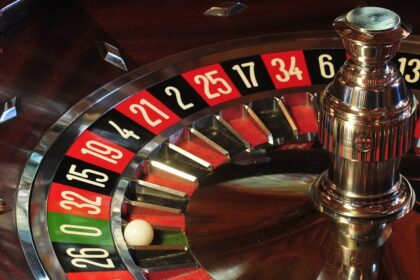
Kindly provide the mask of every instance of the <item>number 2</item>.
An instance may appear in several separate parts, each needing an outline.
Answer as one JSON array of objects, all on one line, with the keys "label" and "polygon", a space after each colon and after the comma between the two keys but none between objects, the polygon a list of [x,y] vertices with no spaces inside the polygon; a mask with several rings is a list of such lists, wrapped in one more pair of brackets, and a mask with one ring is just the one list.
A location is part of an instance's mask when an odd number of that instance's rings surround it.
[{"label": "number 2", "polygon": [[165,88],[165,92],[168,96],[172,96],[172,94],[175,94],[176,99],[178,106],[184,110],[190,109],[190,108],[194,107],[194,104],[192,103],[184,104],[181,98],[181,94],[179,90],[176,88],[172,86],[169,86]]}]

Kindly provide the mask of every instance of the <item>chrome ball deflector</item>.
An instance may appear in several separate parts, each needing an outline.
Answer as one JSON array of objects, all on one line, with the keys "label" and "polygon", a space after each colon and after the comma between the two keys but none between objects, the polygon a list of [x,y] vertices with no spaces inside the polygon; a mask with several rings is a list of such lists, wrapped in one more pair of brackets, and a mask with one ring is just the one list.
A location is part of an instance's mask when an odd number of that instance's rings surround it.
[{"label": "chrome ball deflector", "polygon": [[320,140],[326,150],[330,152],[331,163],[328,171],[324,172],[314,183],[310,191],[310,197],[314,205],[322,212],[333,218],[342,234],[347,237],[358,242],[371,241],[382,238],[390,232],[389,223],[407,214],[415,203],[415,195],[408,181],[399,172],[400,158],[411,148],[416,117],[417,100],[405,84],[403,79],[395,64],[391,60],[395,55],[401,40],[408,36],[412,29],[394,13],[386,9],[375,7],[362,7],[354,10],[336,19],[333,26],[341,38],[350,58],[342,67],[334,79],[322,93],[320,99],[321,105]]}]

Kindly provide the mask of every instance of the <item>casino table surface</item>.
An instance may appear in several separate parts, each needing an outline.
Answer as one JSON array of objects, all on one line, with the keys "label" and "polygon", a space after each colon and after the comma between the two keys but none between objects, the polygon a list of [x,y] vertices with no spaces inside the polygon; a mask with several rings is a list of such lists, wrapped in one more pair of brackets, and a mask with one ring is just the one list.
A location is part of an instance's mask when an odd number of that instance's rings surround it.
[{"label": "casino table surface", "polygon": [[[37,189],[44,177],[27,173],[28,161],[33,160],[35,150],[42,150],[52,162],[60,162],[60,166],[52,164],[42,166],[46,173],[63,165],[63,154],[55,151],[63,150],[66,157],[83,161],[87,155],[74,152],[77,135],[81,133],[87,137],[102,129],[97,121],[111,108],[129,119],[129,110],[118,103],[135,92],[125,93],[114,100],[97,105],[89,96],[105,98],[101,91],[124,86],[134,79],[141,81],[132,87],[148,88],[149,108],[156,113],[149,120],[149,125],[160,116],[171,121],[166,127],[155,131],[151,128],[144,130],[148,138],[162,143],[176,134],[177,128],[170,128],[181,120],[184,125],[199,130],[202,122],[194,122],[205,115],[218,114],[228,120],[232,102],[229,98],[213,103],[205,98],[213,95],[207,93],[194,99],[198,107],[206,108],[203,113],[195,112],[193,117],[174,110],[162,111],[161,105],[171,108],[176,106],[164,99],[155,101],[156,93],[167,78],[180,77],[198,92],[193,85],[205,67],[217,64],[220,73],[224,69],[243,100],[241,104],[249,104],[255,111],[267,105],[260,100],[270,96],[261,90],[248,93],[245,86],[242,90],[227,68],[245,62],[244,58],[258,56],[254,63],[266,74],[267,84],[266,92],[276,90],[280,92],[277,96],[292,110],[294,99],[287,97],[288,89],[269,79],[275,76],[270,69],[271,54],[275,53],[271,44],[280,46],[280,51],[297,51],[291,54],[298,64],[305,59],[312,84],[294,84],[291,95],[300,91],[319,92],[327,83],[322,73],[314,74],[310,58],[322,54],[322,49],[336,49],[341,51],[327,53],[328,57],[340,56],[343,63],[346,55],[331,25],[335,18],[359,6],[380,6],[393,10],[413,26],[411,42],[402,52],[408,55],[397,57],[404,63],[417,59],[420,53],[420,20],[418,12],[420,5],[414,1],[329,1],[325,0],[269,1],[242,1],[248,7],[237,14],[227,17],[206,16],[202,13],[220,1],[136,1],[132,0],[116,1],[107,0],[69,1],[22,1],[0,0],[0,105],[17,98],[17,116],[0,123],[0,198],[7,211],[0,215],[0,279],[31,279],[47,275],[52,278],[87,279],[91,277],[129,278],[166,279],[154,269],[128,273],[123,260],[119,269],[89,272],[87,276],[80,270],[72,270],[60,254],[64,249],[55,244],[71,244],[75,239],[63,239],[59,236],[33,237],[52,230],[53,224],[31,216],[35,213],[45,214],[53,202],[46,204],[38,201],[51,199],[50,185]],[[412,267],[403,279],[416,279],[419,272],[419,216],[414,215],[415,222],[405,226],[417,232],[417,239],[411,236],[415,253],[401,260]],[[126,166],[140,164],[140,159],[131,161],[136,153],[142,157],[141,149],[131,142],[117,141],[131,156],[123,166],[113,172],[117,174],[138,169]],[[238,170],[221,166],[208,181],[208,185],[235,177],[230,173],[247,173],[257,175],[252,167]],[[402,170],[419,183],[419,158],[412,153],[402,161]],[[45,141],[47,131],[56,138],[64,131],[59,125],[52,130],[59,120],[65,120],[70,132],[59,138],[63,146],[50,151],[44,144],[53,145],[54,141]],[[122,68],[104,60],[104,46],[116,47],[125,64]],[[328,156],[319,149],[313,152],[314,167],[309,169],[315,173],[327,167]],[[310,135],[317,132],[307,123],[297,123],[299,130],[308,130],[305,140],[295,145],[314,141]],[[24,194],[18,194],[27,175],[39,178]],[[52,172],[46,180],[58,184],[67,185]],[[220,279],[237,278],[214,270],[211,276]],[[415,79],[415,64],[407,65],[409,81]],[[196,195],[198,203],[202,196],[213,196],[217,199],[219,194],[203,192]],[[126,259],[129,254],[120,252],[127,247],[117,249],[116,258]],[[254,150],[259,144],[246,139],[246,148]],[[286,152],[281,164],[286,164],[288,157],[292,163],[294,155]],[[413,83],[413,93],[418,94],[420,87],[418,80]],[[19,204],[24,195],[32,195],[32,189],[36,200],[28,197],[25,203]],[[204,211],[196,204],[190,204],[190,211]],[[269,209],[260,204],[262,216],[268,216]],[[210,279],[198,274],[183,279]],[[108,228],[110,239],[117,239],[121,232],[115,234]],[[214,231],[227,229],[210,223]],[[113,219],[114,215],[122,215],[120,210],[103,219]],[[197,257],[205,249],[197,245]],[[170,270],[181,269],[177,273],[182,276],[182,269],[175,265]],[[304,96],[305,102],[312,102],[311,97]],[[112,271],[126,271],[119,276]],[[111,191],[102,198],[113,197]],[[224,194],[228,196],[232,190],[228,188]],[[215,211],[215,218],[224,215]],[[80,121],[80,131],[74,126]],[[18,217],[25,214],[28,221]],[[25,252],[30,247],[34,249],[30,253]],[[94,120],[85,122],[90,116]],[[55,214],[48,214],[52,220]],[[138,112],[145,108],[140,106]]]}]

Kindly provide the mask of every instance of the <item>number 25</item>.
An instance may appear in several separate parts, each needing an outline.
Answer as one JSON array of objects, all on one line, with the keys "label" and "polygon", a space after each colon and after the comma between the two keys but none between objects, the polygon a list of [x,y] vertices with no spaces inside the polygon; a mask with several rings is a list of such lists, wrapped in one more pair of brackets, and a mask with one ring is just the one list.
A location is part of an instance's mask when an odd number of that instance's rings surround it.
[{"label": "number 25", "polygon": [[[205,94],[209,99],[213,99],[218,97],[222,94],[228,94],[232,92],[232,89],[228,83],[223,79],[219,77],[214,77],[218,74],[218,70],[213,70],[208,72],[203,75],[198,75],[194,77],[194,82],[199,86],[202,82],[204,85],[204,90]],[[220,82],[221,86],[217,88],[217,92],[211,92],[210,87],[210,85],[214,85],[218,84]]]}]

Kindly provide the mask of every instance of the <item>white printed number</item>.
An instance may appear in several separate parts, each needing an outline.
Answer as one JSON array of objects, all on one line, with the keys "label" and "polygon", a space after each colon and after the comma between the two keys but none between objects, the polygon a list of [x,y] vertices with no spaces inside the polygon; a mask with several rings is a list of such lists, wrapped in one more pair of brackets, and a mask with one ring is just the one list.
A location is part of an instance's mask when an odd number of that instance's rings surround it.
[{"label": "white printed number", "polygon": [[321,54],[318,58],[319,65],[320,69],[320,73],[323,78],[330,79],[334,77],[335,73],[335,71],[333,63],[331,62],[333,58],[332,57],[331,55],[325,54]]},{"label": "white printed number", "polygon": [[137,140],[140,140],[140,136],[139,136],[133,132],[135,131],[124,129],[125,128],[120,128],[116,123],[111,120],[107,123],[114,127],[121,136],[122,137],[125,139],[127,139],[131,137]]},{"label": "white printed number", "polygon": [[[199,85],[203,83],[204,87],[204,92],[207,97],[207,98],[212,99],[219,97],[222,93],[226,95],[231,93],[232,89],[228,83],[223,79],[219,77],[214,77],[218,74],[218,70],[213,70],[208,72],[203,75],[198,75],[194,77],[194,82],[198,85]],[[219,87],[216,88],[216,92],[212,92],[210,88],[210,85],[216,85],[219,84]]]},{"label": "white printed number", "polygon": [[[115,266],[113,262],[109,257],[109,253],[105,249],[99,248],[82,248],[78,254],[75,252],[77,248],[68,248],[66,251],[67,255],[73,258],[71,262],[74,266],[81,268],[85,268],[89,265],[91,265],[103,268],[114,268]],[[98,261],[102,259],[105,263]],[[100,259],[94,261],[90,259]]]},{"label": "white printed number", "polygon": [[[237,71],[240,77],[247,88],[258,87],[258,83],[256,78],[255,69],[255,63],[253,62],[245,62],[247,63],[237,64],[232,67],[233,70]],[[243,68],[248,68],[248,74],[249,78],[245,75]]]},{"label": "white printed number", "polygon": [[288,82],[291,78],[291,76],[296,76],[297,80],[302,80],[303,78],[302,73],[303,73],[296,65],[296,60],[295,56],[291,56],[290,59],[290,65],[287,71],[286,66],[286,65],[284,60],[280,58],[275,58],[271,60],[271,65],[275,67],[277,67],[280,72],[280,73],[275,76],[278,81],[281,82]]},{"label": "white printed number", "polygon": [[[405,81],[409,83],[415,83],[419,81],[420,75],[420,60],[416,58],[410,59],[407,63],[407,58],[403,57],[402,57],[397,60],[400,62],[400,71],[404,76]],[[406,67],[407,65],[409,66],[413,66],[412,73],[408,74],[405,74]]]},{"label": "white printed number", "polygon": [[88,154],[92,155],[97,158],[101,159],[108,162],[112,164],[117,164],[117,160],[123,158],[123,153],[117,149],[109,146],[100,142],[94,140],[90,140],[86,142],[86,148],[82,148],[81,150],[82,154]]},{"label": "white printed number", "polygon": [[59,205],[64,209],[68,210],[72,210],[72,206],[81,209],[88,209],[87,213],[92,215],[96,215],[101,213],[101,208],[100,208],[102,200],[100,196],[95,198],[97,199],[93,200],[88,199],[81,195],[75,192],[71,191],[64,191],[61,193],[61,197],[65,200],[60,201]]},{"label": "white printed number", "polygon": [[64,224],[60,226],[60,231],[67,234],[83,236],[98,237],[102,235],[102,231],[99,229],[95,227],[88,226],[74,225],[68,224]]},{"label": "white printed number", "polygon": [[158,114],[158,115],[164,119],[169,119],[169,116],[160,110],[155,106],[146,100],[145,99],[141,99],[138,104],[131,104],[129,108],[132,113],[136,114],[140,113],[148,124],[153,127],[155,127],[160,124],[162,123],[162,119],[160,118],[159,117],[153,120],[150,117],[148,110],[151,110]]},{"label": "white printed number", "polygon": [[[109,177],[105,174],[101,172],[95,170],[89,169],[84,169],[80,172],[76,171],[77,166],[73,164],[72,164],[66,176],[67,180],[71,181],[74,180],[89,184],[98,187],[103,188],[105,187],[105,183],[109,180]],[[94,178],[89,178],[93,176]]]},{"label": "white printed number", "polygon": [[172,86],[169,86],[165,88],[165,92],[168,96],[172,96],[174,93],[178,106],[184,110],[190,109],[190,108],[194,107],[194,104],[192,103],[184,104],[181,98],[181,94],[180,91],[176,88]]}]

